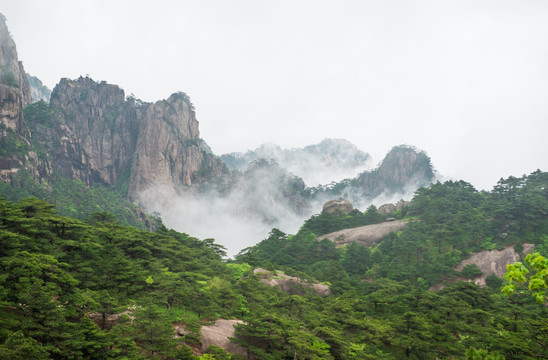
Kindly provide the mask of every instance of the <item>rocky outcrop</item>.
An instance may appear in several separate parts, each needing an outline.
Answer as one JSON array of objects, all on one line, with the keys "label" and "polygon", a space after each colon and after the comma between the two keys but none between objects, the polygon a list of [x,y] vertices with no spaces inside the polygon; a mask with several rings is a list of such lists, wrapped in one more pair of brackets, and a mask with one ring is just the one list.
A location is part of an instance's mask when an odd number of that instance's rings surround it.
[{"label": "rocky outcrop", "polygon": [[327,202],[323,205],[323,209],[322,212],[331,213],[340,212],[346,214],[350,212],[354,209],[352,203],[345,199],[341,198],[337,200],[331,200]]},{"label": "rocky outcrop", "polygon": [[18,58],[15,42],[12,38],[7,27],[6,20],[4,16],[0,13],[0,82],[3,84],[20,89],[22,105],[25,106],[31,103],[31,97],[30,86],[22,63]]},{"label": "rocky outcrop", "polygon": [[0,124],[15,131],[18,135],[23,135],[24,129],[22,123],[22,113],[23,107],[31,103],[31,97],[30,88],[22,62],[19,61],[15,44],[8,30],[5,17],[0,13]]},{"label": "rocky outcrop", "polygon": [[[14,133],[19,134],[23,133],[23,100],[21,91],[17,88],[1,84],[0,85],[0,124],[4,126],[5,128],[13,130]],[[3,129],[1,133],[4,133]]]},{"label": "rocky outcrop", "polygon": [[[471,280],[479,286],[485,286],[486,284],[485,280],[490,274],[494,274],[498,277],[503,277],[507,270],[505,266],[521,260],[521,256],[516,252],[512,246],[511,246],[501,250],[493,250],[489,251],[485,250],[472,254],[469,258],[464,260],[457,266],[456,270],[460,272],[466,265],[475,264],[484,273],[481,275]],[[527,254],[534,248],[534,244],[523,244],[523,255]]]},{"label": "rocky outcrop", "polygon": [[361,174],[352,182],[352,186],[366,198],[374,198],[382,194],[406,193],[413,191],[422,186],[426,186],[432,182],[434,178],[434,171],[429,157],[423,152],[409,146],[402,145],[394,147],[386,156],[378,168],[372,171],[366,171]]},{"label": "rocky outcrop", "polygon": [[34,126],[32,135],[46,146],[50,143],[49,148],[55,169],[65,177],[80,180],[89,185],[96,183],[115,185],[122,174],[129,172],[136,145],[139,126],[139,120],[134,101],[126,101],[124,91],[117,86],[104,82],[98,83],[89,78],[80,77],[76,80],[62,79],[53,92],[51,98],[52,117],[51,128],[46,130]]},{"label": "rocky outcrop", "polygon": [[331,292],[329,286],[315,282],[307,282],[300,278],[287,275],[279,271],[273,272],[260,268],[256,268],[252,272],[259,277],[261,282],[269,286],[277,287],[282,291],[292,295],[305,295],[309,290],[313,290],[317,294],[321,296],[328,296]]},{"label": "rocky outcrop", "polygon": [[29,82],[31,94],[32,102],[36,102],[40,101],[49,102],[50,97],[51,95],[51,91],[48,87],[43,84],[41,80],[34,76],[27,74],[27,77]]},{"label": "rocky outcrop", "polygon": [[381,205],[377,210],[377,213],[384,215],[387,215],[395,212],[399,210],[401,210],[410,204],[410,202],[402,200],[395,204],[389,203]]},{"label": "rocky outcrop", "polygon": [[406,221],[396,220],[382,223],[363,226],[361,227],[346,229],[320,236],[318,240],[328,239],[336,243],[338,247],[350,244],[352,241],[366,246],[370,246],[376,243],[391,232],[397,232],[403,230],[408,224]]},{"label": "rocky outcrop", "polygon": [[244,322],[241,320],[235,319],[229,320],[223,319],[219,319],[214,324],[202,327],[200,331],[201,335],[202,351],[205,352],[208,346],[213,345],[221,348],[230,353],[246,356],[246,350],[236,344],[231,342],[230,339],[235,337],[235,326]]},{"label": "rocky outcrop", "polygon": [[98,183],[106,185],[118,185],[123,182],[128,190],[127,196],[131,200],[137,200],[140,192],[152,185],[162,185],[174,193],[180,188],[205,180],[195,174],[208,171],[214,175],[229,172],[221,161],[203,149],[199,137],[198,122],[188,96],[182,93],[173,94],[167,99],[152,104],[125,97],[124,91],[117,86],[103,82],[98,83],[88,77],[75,80],[62,79],[52,92],[50,103],[51,117],[47,127],[38,120],[29,119],[32,137],[45,148],[52,168],[65,177],[79,180],[89,185]]},{"label": "rocky outcrop", "polygon": [[196,172],[209,170],[217,174],[226,171],[222,163],[211,155],[206,153],[200,145],[198,123],[188,98],[182,93],[172,94],[167,100],[159,101],[146,107],[142,112],[139,131],[134,153],[132,169],[128,195],[129,199],[136,199],[139,193],[153,185],[170,188],[175,194],[177,187],[191,186],[198,177]]}]

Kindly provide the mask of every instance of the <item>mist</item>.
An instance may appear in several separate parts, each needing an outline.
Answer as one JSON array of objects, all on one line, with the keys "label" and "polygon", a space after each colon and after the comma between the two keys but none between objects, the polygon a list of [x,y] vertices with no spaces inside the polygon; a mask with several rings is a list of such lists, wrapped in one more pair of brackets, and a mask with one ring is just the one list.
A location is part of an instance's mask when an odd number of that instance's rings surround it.
[{"label": "mist", "polygon": [[[159,213],[166,227],[203,239],[212,238],[227,249],[227,256],[233,257],[246,248],[254,245],[268,237],[268,233],[275,227],[288,234],[295,234],[307,219],[313,215],[321,213],[323,206],[327,201],[343,197],[351,201],[354,207],[363,212],[372,204],[378,207],[386,203],[396,203],[400,200],[410,200],[421,183],[418,179],[413,179],[407,183],[402,191],[396,192],[387,191],[373,198],[364,197],[360,189],[347,185],[340,196],[329,191],[336,183],[335,179],[320,187],[308,185],[303,179],[324,179],[330,175],[339,176],[344,172],[355,172],[356,168],[343,166],[327,165],[322,156],[300,155],[289,160],[278,157],[286,164],[298,167],[299,177],[273,160],[260,159],[252,161],[245,171],[234,170],[232,174],[233,179],[228,189],[220,191],[213,187],[207,191],[188,190],[176,195],[162,185],[152,186],[140,194],[139,201],[147,210]],[[299,161],[308,161],[299,168]],[[371,163],[371,157],[367,156],[367,164]],[[332,170],[337,167],[339,172]]]}]

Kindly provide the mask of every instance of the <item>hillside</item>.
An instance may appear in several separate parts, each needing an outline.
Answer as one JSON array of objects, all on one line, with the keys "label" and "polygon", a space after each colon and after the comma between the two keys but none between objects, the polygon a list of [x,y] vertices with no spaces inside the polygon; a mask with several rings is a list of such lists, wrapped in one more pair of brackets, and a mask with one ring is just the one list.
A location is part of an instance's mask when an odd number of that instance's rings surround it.
[{"label": "hillside", "polygon": [[[51,205],[33,198],[16,203],[0,200],[0,271],[0,309],[3,315],[0,325],[0,354],[5,358],[80,358],[240,359],[245,358],[278,359],[293,358],[348,359],[392,358],[397,359],[462,359],[465,353],[487,351],[510,358],[535,359],[547,356],[547,308],[536,302],[528,292],[505,296],[499,291],[503,281],[495,275],[487,276],[487,287],[457,280],[470,275],[457,266],[477,252],[511,246],[519,252],[522,242],[532,242],[536,251],[548,251],[548,174],[539,171],[525,177],[502,179],[492,192],[482,194],[465,182],[446,182],[419,189],[409,205],[390,215],[379,214],[373,206],[365,213],[324,213],[305,223],[299,232],[292,236],[273,228],[268,238],[238,255],[236,261],[223,261],[224,250],[211,239],[204,241],[161,227],[155,233],[122,226],[105,213],[85,222],[57,215]],[[406,228],[366,247],[354,242],[340,248],[329,239],[319,240],[311,230],[324,222],[334,228],[353,220],[382,222],[388,215],[410,221]],[[306,288],[321,286],[330,292],[319,294]],[[431,293],[429,286],[445,283],[443,290]],[[206,345],[214,343],[238,354],[228,354],[224,349]],[[230,346],[224,336],[233,336]],[[233,335],[228,326],[236,325]]]}]

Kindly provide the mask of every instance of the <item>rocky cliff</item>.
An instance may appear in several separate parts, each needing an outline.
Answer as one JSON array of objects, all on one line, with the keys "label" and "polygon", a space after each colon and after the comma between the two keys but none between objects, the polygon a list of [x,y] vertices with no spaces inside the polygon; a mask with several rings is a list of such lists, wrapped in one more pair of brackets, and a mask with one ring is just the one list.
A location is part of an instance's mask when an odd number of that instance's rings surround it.
[{"label": "rocky cliff", "polygon": [[222,173],[228,171],[221,161],[202,149],[196,117],[189,99],[184,93],[173,94],[168,99],[152,103],[144,103],[133,98],[126,98],[123,90],[117,86],[103,82],[98,83],[88,77],[75,80],[63,79],[53,90],[48,111],[52,113],[47,119],[31,117],[27,119],[30,127],[33,140],[49,154],[48,159],[53,169],[64,177],[80,180],[86,184],[123,185],[130,200],[138,200],[139,193],[153,184],[165,186],[172,192],[205,180],[197,174],[206,168],[213,173]]},{"label": "rocky cliff", "polygon": [[220,174],[228,171],[222,162],[204,150],[201,145],[198,124],[193,108],[187,96],[182,93],[172,94],[167,100],[159,101],[144,108],[139,114],[140,124],[137,141],[134,152],[128,196],[135,200],[139,193],[152,185],[166,186],[174,192],[186,186],[190,186],[194,183],[208,180],[202,174],[209,171],[211,175]]},{"label": "rocky cliff", "polygon": [[27,74],[27,77],[29,82],[31,94],[32,102],[36,102],[40,101],[49,102],[50,97],[51,95],[51,91],[48,87],[43,84],[41,80],[34,76]]},{"label": "rocky cliff", "polygon": [[[4,16],[0,13],[0,123],[4,128],[9,128],[13,130],[18,134],[23,134],[24,130],[22,112],[23,107],[31,103],[31,95],[29,83],[22,63],[19,61],[15,44],[8,30]],[[0,136],[5,132],[2,129]]]}]

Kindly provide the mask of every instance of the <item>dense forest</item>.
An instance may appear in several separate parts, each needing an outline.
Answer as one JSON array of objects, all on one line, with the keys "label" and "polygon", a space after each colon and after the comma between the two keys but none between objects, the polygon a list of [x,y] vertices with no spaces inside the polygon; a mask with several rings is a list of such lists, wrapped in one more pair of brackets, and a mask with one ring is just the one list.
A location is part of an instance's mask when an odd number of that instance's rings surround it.
[{"label": "dense forest", "polygon": [[[524,177],[501,179],[491,192],[478,191],[464,181],[448,181],[419,189],[408,206],[388,216],[408,221],[407,229],[387,236],[370,248],[356,243],[339,248],[329,240],[317,241],[318,236],[332,231],[385,221],[373,206],[362,212],[319,214],[307,220],[296,234],[286,234],[274,228],[266,239],[228,260],[223,249],[212,239],[203,240],[159,226],[152,232],[120,223],[113,215],[100,210],[81,220],[60,215],[52,204],[29,196],[16,202],[0,198],[0,358],[12,359],[314,359],[548,359],[548,310],[542,298],[532,296],[526,288],[507,294],[500,292],[506,281],[494,275],[488,276],[486,288],[461,280],[478,276],[478,267],[468,266],[460,273],[454,268],[474,252],[512,247],[521,254],[524,243],[535,244],[535,252],[548,255],[548,173],[538,171]],[[246,355],[232,354],[213,346],[199,356],[200,327],[220,319],[243,319],[232,341],[242,347]],[[322,297],[305,285],[286,292],[263,284],[255,268],[329,285],[331,293]],[[174,324],[184,324],[187,334],[174,338]],[[432,285],[444,284],[440,291],[430,291]],[[120,314],[117,322],[108,321],[111,314]]]}]

